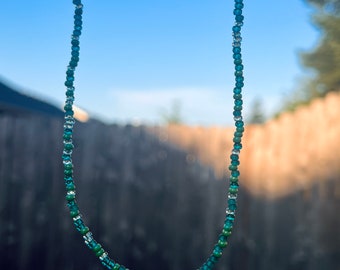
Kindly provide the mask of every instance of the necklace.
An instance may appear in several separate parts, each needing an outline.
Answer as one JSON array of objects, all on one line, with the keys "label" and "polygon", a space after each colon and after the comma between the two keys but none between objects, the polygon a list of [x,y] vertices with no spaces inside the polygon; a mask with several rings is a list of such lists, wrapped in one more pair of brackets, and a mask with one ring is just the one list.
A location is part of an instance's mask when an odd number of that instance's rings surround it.
[{"label": "necklace", "polygon": [[[66,199],[68,207],[76,229],[82,236],[89,249],[93,251],[100,261],[107,269],[116,270],[128,270],[125,266],[121,265],[110,258],[108,254],[104,249],[94,238],[89,228],[85,225],[76,202],[76,195],[73,174],[72,152],[74,147],[72,138],[75,121],[73,108],[74,96],[74,74],[79,61],[79,56],[80,44],[79,39],[82,29],[82,20],[83,6],[80,0],[72,0],[75,6],[74,19],[74,27],[71,40],[71,59],[67,67],[65,84],[66,88],[66,99],[64,108],[65,112],[65,118],[63,138],[64,145],[62,158],[64,167],[64,178],[66,189]],[[230,178],[226,214],[226,218],[221,232],[211,254],[199,269],[202,270],[212,270],[222,255],[223,250],[227,245],[228,238],[231,234],[235,218],[235,212],[237,207],[238,181],[240,173],[238,169],[240,151],[242,147],[241,141],[244,130],[244,124],[242,116],[242,89],[244,85],[243,69],[241,51],[241,29],[244,18],[242,14],[243,4],[243,0],[234,0],[234,8],[233,13],[235,17],[235,23],[232,28],[233,36],[233,42],[232,47],[235,70],[235,88],[233,89],[234,105],[234,109],[233,113],[235,124],[235,130],[233,140],[233,148],[230,157],[230,163],[229,167],[230,173]]]}]

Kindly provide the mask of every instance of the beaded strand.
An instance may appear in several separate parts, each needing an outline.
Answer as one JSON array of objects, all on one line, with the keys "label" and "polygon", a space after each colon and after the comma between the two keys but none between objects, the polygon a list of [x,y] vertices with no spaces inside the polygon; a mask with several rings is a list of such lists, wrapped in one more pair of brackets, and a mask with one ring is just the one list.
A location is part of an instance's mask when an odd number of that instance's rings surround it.
[{"label": "beaded strand", "polygon": [[[64,178],[66,190],[66,200],[75,228],[82,236],[87,246],[98,257],[101,262],[107,269],[116,270],[128,270],[125,266],[121,265],[110,258],[108,254],[98,242],[94,238],[88,227],[85,224],[76,201],[76,189],[74,184],[72,154],[74,146],[72,138],[75,121],[73,108],[75,87],[74,86],[74,74],[79,61],[80,42],[79,41],[82,29],[82,20],[83,6],[81,0],[72,0],[75,6],[74,17],[74,27],[71,39],[71,59],[67,67],[65,84],[66,88],[66,99],[64,107],[65,117],[63,139],[64,146],[62,158],[64,167]],[[242,116],[242,89],[244,85],[243,68],[241,50],[241,29],[243,25],[244,16],[242,14],[243,4],[243,0],[234,0],[234,7],[235,23],[232,29],[233,35],[233,42],[232,47],[235,70],[235,86],[233,91],[234,105],[233,113],[235,124],[235,130],[233,140],[233,148],[230,157],[230,163],[229,167],[230,173],[230,178],[226,214],[226,218],[221,232],[211,254],[199,270],[212,270],[222,255],[223,250],[227,245],[228,239],[232,232],[237,205],[238,181],[240,173],[238,167],[240,163],[239,157],[242,146],[241,142],[244,130],[244,124]]]}]

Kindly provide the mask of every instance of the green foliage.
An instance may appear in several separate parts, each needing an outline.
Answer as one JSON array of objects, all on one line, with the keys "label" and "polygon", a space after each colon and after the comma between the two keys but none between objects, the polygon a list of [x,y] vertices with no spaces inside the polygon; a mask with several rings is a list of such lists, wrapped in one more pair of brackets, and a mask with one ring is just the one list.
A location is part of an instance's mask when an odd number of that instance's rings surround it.
[{"label": "green foliage", "polygon": [[167,124],[180,124],[184,121],[182,121],[181,110],[181,103],[178,99],[174,100],[173,99],[170,111],[163,111],[161,116],[162,116],[163,121]]},{"label": "green foliage", "polygon": [[315,98],[325,96],[328,92],[335,91],[340,91],[340,6],[340,0],[303,0],[308,4],[313,5],[315,8],[312,17],[314,25],[320,30],[320,40],[317,46],[312,51],[301,53],[300,55],[303,65],[308,69],[313,70],[313,75],[306,83],[301,86],[288,97],[286,99],[282,108],[282,111],[290,111],[303,104],[306,104]]},{"label": "green foliage", "polygon": [[263,107],[262,101],[259,99],[255,99],[252,103],[250,109],[250,113],[248,118],[247,121],[248,124],[261,124],[265,122],[265,117],[262,109]]}]

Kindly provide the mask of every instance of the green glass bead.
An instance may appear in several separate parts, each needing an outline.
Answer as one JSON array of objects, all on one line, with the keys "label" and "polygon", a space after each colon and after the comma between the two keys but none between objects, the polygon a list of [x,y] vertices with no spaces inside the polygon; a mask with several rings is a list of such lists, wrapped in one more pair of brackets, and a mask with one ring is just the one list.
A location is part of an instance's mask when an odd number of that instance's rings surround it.
[{"label": "green glass bead", "polygon": [[96,244],[93,248],[94,253],[95,252],[98,252],[102,247],[100,244]]},{"label": "green glass bead", "polygon": [[217,258],[220,258],[222,255],[222,249],[218,246],[216,245],[213,251],[213,256]]},{"label": "green glass bead", "polygon": [[238,189],[233,188],[229,188],[228,192],[229,190],[229,193],[233,194],[237,194],[238,193]]},{"label": "green glass bead", "polygon": [[217,245],[218,243],[218,246],[222,247],[220,248],[225,248],[227,245],[227,238],[224,236],[220,236]]},{"label": "green glass bead", "polygon": [[96,252],[96,256],[98,257],[102,256],[105,251],[102,247],[101,249]]},{"label": "green glass bead", "polygon": [[230,182],[235,183],[237,183],[239,179],[237,178],[239,177],[235,177],[231,176],[230,178]]},{"label": "green glass bead", "polygon": [[72,150],[74,147],[75,146],[71,143],[65,143],[64,146],[65,149],[68,150]]},{"label": "green glass bead", "polygon": [[69,170],[71,170],[73,168],[73,164],[71,163],[67,164],[64,164],[64,169]]},{"label": "green glass bead", "polygon": [[229,170],[231,171],[239,169],[238,168],[238,166],[230,165],[229,166]]},{"label": "green glass bead", "polygon": [[84,228],[80,230],[80,232],[83,236],[84,235],[89,232],[89,228],[88,227],[84,227]]},{"label": "green glass bead", "polygon": [[73,170],[64,170],[64,175],[67,176],[72,176],[73,174]]},{"label": "green glass bead", "polygon": [[115,264],[113,268],[113,270],[119,270],[120,266],[120,264],[116,263]]},{"label": "green glass bead", "polygon": [[80,211],[79,213],[79,210],[75,210],[77,211],[70,211],[70,214],[72,218],[73,218],[79,215]]},{"label": "green glass bead", "polygon": [[240,126],[236,128],[236,131],[239,132],[244,132],[244,127],[242,126]]},{"label": "green glass bead", "polygon": [[232,231],[232,229],[228,229],[227,231],[227,229],[223,229],[221,234],[226,237],[230,236]]},{"label": "green glass bead", "polygon": [[71,201],[75,199],[75,194],[68,194],[67,193],[66,198],[67,201]]},{"label": "green glass bead", "polygon": [[74,183],[71,183],[66,185],[66,190],[69,191],[74,191],[75,190],[75,186]]}]

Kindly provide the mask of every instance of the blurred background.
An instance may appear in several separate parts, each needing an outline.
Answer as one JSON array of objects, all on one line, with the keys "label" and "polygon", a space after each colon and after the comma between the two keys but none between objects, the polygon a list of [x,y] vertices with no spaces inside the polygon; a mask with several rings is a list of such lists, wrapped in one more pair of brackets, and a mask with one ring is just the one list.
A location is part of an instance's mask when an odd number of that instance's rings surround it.
[{"label": "blurred background", "polygon": [[[160,269],[164,270],[197,269],[210,254],[224,221],[227,191],[227,170],[232,143],[233,73],[231,36],[233,1],[164,0],[90,2],[84,0],[83,30],[80,63],[76,73],[76,117],[74,161],[78,203],[94,235],[117,261],[133,269]],[[245,1],[243,40],[243,50],[245,70],[244,106],[246,126],[241,157],[241,185],[236,222],[232,237],[216,269],[225,270],[340,270],[340,0],[308,0],[270,1]],[[0,13],[0,159],[0,269],[90,269],[103,269],[75,231],[66,207],[61,157],[62,149],[64,82],[66,68],[70,55],[70,35],[73,25],[73,7],[71,1],[30,1],[19,0],[2,2]]]}]

